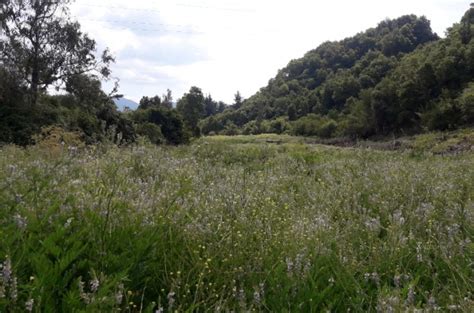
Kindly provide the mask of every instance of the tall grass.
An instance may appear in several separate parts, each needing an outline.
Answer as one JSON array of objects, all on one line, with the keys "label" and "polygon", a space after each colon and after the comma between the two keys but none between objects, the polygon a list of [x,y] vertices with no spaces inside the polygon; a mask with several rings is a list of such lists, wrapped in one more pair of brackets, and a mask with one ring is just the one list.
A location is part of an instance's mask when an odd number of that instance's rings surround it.
[{"label": "tall grass", "polygon": [[266,311],[289,312],[359,312],[434,311],[473,312],[474,262],[474,154],[468,153],[448,157],[364,149],[339,149],[293,142],[276,145],[244,138],[231,142],[219,138],[201,140],[188,147],[164,148],[142,146],[131,148],[98,147],[80,151],[67,149],[54,155],[38,148],[3,147],[0,152],[0,312],[117,312]]}]

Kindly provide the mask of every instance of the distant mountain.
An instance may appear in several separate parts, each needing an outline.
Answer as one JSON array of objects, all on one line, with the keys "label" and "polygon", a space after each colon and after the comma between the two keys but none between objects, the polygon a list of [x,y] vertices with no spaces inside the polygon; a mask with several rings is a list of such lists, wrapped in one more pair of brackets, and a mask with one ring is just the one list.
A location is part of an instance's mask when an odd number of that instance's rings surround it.
[{"label": "distant mountain", "polygon": [[139,105],[139,104],[131,100],[125,98],[122,98],[118,99],[114,99],[114,101],[119,111],[122,111],[127,107],[133,110],[137,109]]}]

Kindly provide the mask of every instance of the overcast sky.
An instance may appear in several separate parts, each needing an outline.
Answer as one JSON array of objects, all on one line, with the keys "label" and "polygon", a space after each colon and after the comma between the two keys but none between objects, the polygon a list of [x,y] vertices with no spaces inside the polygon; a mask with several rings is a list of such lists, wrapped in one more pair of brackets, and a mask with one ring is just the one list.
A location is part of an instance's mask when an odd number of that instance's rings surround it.
[{"label": "overcast sky", "polygon": [[446,28],[457,22],[468,8],[471,1],[461,0],[369,0],[351,1],[333,0],[329,1],[305,0],[176,0],[172,1],[120,0],[76,0],[71,11],[88,34],[96,40],[100,48],[109,47],[116,58],[116,63],[113,67],[113,74],[120,79],[120,91],[127,98],[137,101],[143,96],[161,95],[169,88],[177,99],[192,86],[198,86],[215,99],[231,103],[238,89],[246,99],[262,87],[283,67],[292,59],[300,57],[326,40],[339,40],[375,26],[384,18],[395,18],[405,14],[424,15],[432,21],[433,30],[443,37]]}]

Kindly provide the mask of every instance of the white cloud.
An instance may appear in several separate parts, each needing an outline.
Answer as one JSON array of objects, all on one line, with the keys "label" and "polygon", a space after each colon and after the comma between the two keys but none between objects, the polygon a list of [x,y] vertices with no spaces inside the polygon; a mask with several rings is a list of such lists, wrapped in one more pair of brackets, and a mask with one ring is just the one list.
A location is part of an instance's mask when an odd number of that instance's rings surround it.
[{"label": "white cloud", "polygon": [[144,95],[162,94],[168,87],[173,90],[175,97],[179,97],[193,85],[200,87],[215,98],[231,102],[234,94],[238,89],[247,98],[262,87],[284,66],[293,58],[297,58],[327,40],[339,40],[374,26],[385,18],[395,18],[404,14],[426,15],[431,21],[434,30],[443,36],[445,29],[458,21],[469,6],[469,1],[453,0],[407,0],[389,1],[373,0],[345,1],[339,0],[327,1],[295,0],[291,1],[269,0],[179,0],[171,1],[119,0],[95,2],[91,0],[77,0],[73,7],[73,12],[83,27],[102,47],[110,47],[117,57],[117,63],[113,68],[115,75],[121,78],[121,92],[136,101]]}]

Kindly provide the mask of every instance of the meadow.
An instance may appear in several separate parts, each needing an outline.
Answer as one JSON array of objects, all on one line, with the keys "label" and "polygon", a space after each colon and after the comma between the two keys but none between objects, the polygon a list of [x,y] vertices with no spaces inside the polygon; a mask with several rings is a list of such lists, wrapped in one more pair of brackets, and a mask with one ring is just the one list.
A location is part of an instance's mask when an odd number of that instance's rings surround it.
[{"label": "meadow", "polygon": [[159,147],[143,144],[120,148],[106,145],[77,148],[61,147],[53,151],[39,147],[21,148],[5,145],[0,150],[0,312],[245,312],[473,312],[474,303],[474,151],[439,154],[424,148],[386,151],[365,147],[341,148],[308,143],[305,139],[280,136],[205,137],[187,146]]}]

